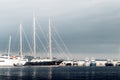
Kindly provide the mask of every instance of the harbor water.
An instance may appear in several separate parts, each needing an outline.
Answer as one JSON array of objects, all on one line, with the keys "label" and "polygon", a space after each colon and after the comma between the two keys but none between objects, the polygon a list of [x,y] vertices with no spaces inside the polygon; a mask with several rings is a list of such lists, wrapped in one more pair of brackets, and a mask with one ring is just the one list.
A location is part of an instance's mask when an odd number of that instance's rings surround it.
[{"label": "harbor water", "polygon": [[47,66],[48,67],[42,66],[43,67],[37,66],[23,66],[21,67],[0,67],[0,80],[120,80],[120,67],[80,67],[76,66],[72,67],[68,66],[61,67],[53,66],[55,67],[51,66],[53,67]]}]

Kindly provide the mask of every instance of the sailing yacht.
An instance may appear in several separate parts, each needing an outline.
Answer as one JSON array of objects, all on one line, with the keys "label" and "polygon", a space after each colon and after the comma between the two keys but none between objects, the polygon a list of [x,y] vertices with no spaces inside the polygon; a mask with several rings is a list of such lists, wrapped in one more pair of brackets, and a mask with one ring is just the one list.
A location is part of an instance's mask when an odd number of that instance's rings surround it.
[{"label": "sailing yacht", "polygon": [[11,35],[9,38],[9,45],[8,54],[2,54],[0,57],[0,66],[14,66],[15,62],[16,64],[17,62],[18,61],[16,57],[10,56],[9,57],[10,52],[11,40]]},{"label": "sailing yacht", "polygon": [[22,51],[22,26],[20,23],[20,56],[10,56],[10,52],[11,42],[11,35],[9,38],[9,45],[8,54],[7,55],[5,54],[0,56],[0,66],[23,66],[28,60],[29,59],[25,59],[23,56]]},{"label": "sailing yacht", "polygon": [[35,20],[35,16],[33,16],[33,28],[34,32],[33,36],[34,38],[34,59],[33,59],[29,62],[26,63],[26,65],[58,65],[63,61],[61,60],[53,59],[52,54],[52,44],[51,41],[52,43],[51,39],[52,41],[51,37],[52,39],[51,29],[50,18],[49,21],[49,57],[44,59],[37,58],[36,55],[36,33]]}]

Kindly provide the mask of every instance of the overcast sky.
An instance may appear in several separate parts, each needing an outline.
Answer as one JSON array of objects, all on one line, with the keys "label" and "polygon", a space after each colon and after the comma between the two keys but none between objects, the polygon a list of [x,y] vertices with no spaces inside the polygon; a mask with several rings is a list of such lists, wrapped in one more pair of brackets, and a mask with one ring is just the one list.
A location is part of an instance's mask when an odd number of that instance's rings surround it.
[{"label": "overcast sky", "polygon": [[97,57],[116,58],[118,58],[120,53],[119,49],[120,47],[120,0],[0,0],[0,48],[1,52],[6,50],[8,46],[8,36],[11,35],[15,34],[16,30],[19,29],[19,24],[22,23],[25,30],[25,32],[29,32],[32,28],[32,16],[34,11],[35,13],[38,21],[43,27],[48,26],[48,19],[50,15],[53,26],[54,25],[61,35],[61,36],[69,50],[71,54],[76,54],[82,57],[92,57],[90,56]]}]

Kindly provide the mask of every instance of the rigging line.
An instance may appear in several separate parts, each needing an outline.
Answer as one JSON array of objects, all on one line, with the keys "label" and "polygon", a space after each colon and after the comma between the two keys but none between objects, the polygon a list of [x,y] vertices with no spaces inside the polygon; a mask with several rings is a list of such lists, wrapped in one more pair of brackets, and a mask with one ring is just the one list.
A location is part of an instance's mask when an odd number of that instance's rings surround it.
[{"label": "rigging line", "polygon": [[57,35],[60,40],[64,45],[65,46],[66,46],[60,35],[60,32],[59,34],[55,27],[53,27],[55,32],[56,34],[57,32]]},{"label": "rigging line", "polygon": [[[60,46],[55,38],[52,30],[52,41],[55,42],[56,46],[58,46],[59,48],[61,48],[61,51],[60,51],[60,49],[58,50],[58,48],[56,47],[57,50],[57,53],[59,52],[60,53],[62,50],[64,52],[63,49]],[[59,57],[60,57],[60,55],[62,55],[62,54],[59,54]],[[52,28],[52,27],[51,27]],[[54,45],[54,44],[53,45]],[[53,48],[54,49],[54,48]],[[57,55],[58,55],[58,54]]]},{"label": "rigging line", "polygon": [[[67,56],[65,53],[61,45],[61,47],[57,40],[56,40],[55,35],[52,36],[53,42],[55,42],[56,46],[59,46],[57,47],[57,50],[60,54],[61,52],[64,53],[63,55],[65,56]],[[62,54],[61,55],[62,55]]]},{"label": "rigging line", "polygon": [[48,40],[46,36],[45,37],[45,33],[41,27],[39,27],[41,32],[42,33],[44,38],[46,41],[47,43],[48,41]]},{"label": "rigging line", "polygon": [[[42,29],[40,24],[37,23],[39,23],[37,17],[36,20],[36,24],[40,25],[36,28],[39,28],[42,34],[46,41],[47,42],[48,42],[46,36],[45,38],[45,34],[43,30],[44,29]],[[41,43],[43,48],[46,53],[47,53],[47,48],[46,50],[45,46],[41,40],[38,36],[38,34],[36,34],[36,35],[40,41],[40,43]]]},{"label": "rigging line", "polygon": [[68,53],[69,53],[68,49],[65,44],[61,37],[60,36],[57,30],[55,29],[54,29],[57,34],[58,37],[63,44],[63,45]]},{"label": "rigging line", "polygon": [[[120,47],[118,45],[118,56],[120,56]],[[119,60],[119,57],[118,58]]]},{"label": "rigging line", "polygon": [[60,35],[54,26],[53,25],[54,30],[57,34],[58,38],[60,39],[63,44],[64,47],[69,55],[72,57],[72,56],[69,51],[67,47],[64,42],[60,36]]},{"label": "rigging line", "polygon": [[45,32],[42,28],[42,27],[39,23],[37,19],[36,20],[36,24],[38,24],[39,29],[41,32],[43,36],[46,41],[47,43],[48,41],[48,40],[46,36],[45,37]]},{"label": "rigging line", "polygon": [[[62,50],[62,53],[66,53],[64,51],[58,43],[56,39],[55,38],[53,39],[56,44],[57,47],[58,45],[59,51],[60,53]],[[64,54],[62,55],[67,56],[68,55]],[[63,54],[59,54],[61,55]],[[60,50],[61,50],[61,51],[60,52]]]},{"label": "rigging line", "polygon": [[32,53],[33,53],[33,51],[28,39],[28,38],[24,30],[24,27],[23,29],[23,33],[27,42],[28,45]]},{"label": "rigging line", "polygon": [[[16,32],[14,33],[15,35],[13,36],[14,37],[14,39],[12,39],[12,41],[11,41],[11,52],[13,52],[13,51],[16,52],[16,51],[18,52],[19,49],[19,44],[17,44],[17,46],[16,46],[16,43],[18,43],[18,40],[20,40],[18,38],[19,29],[16,30]],[[15,33],[16,33],[16,34]],[[14,42],[14,43],[13,42]],[[13,43],[13,44],[12,44]]]},{"label": "rigging line", "polygon": [[42,46],[46,53],[47,53],[47,48],[46,50],[45,46],[41,40],[38,36],[38,34],[36,34],[36,36],[40,42]]}]

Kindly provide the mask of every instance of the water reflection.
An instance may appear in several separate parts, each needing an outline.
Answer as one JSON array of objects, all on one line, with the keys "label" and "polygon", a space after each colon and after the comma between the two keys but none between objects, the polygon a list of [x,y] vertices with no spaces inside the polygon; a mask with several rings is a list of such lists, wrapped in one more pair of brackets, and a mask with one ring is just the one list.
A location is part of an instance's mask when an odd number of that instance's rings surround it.
[{"label": "water reflection", "polygon": [[6,67],[4,68],[0,68],[0,80],[24,80],[22,79],[27,80],[25,79],[34,80],[42,80],[40,79],[44,80],[42,79],[47,80],[52,80],[52,67]]},{"label": "water reflection", "polygon": [[94,67],[90,68],[92,67],[42,67],[38,66],[38,67],[33,66],[31,67],[8,67],[0,68],[0,80],[120,80],[120,67],[110,67],[104,68]]},{"label": "water reflection", "polygon": [[0,80],[10,80],[11,79],[10,75],[11,77],[11,69],[8,67],[3,67],[5,68],[0,68]]},{"label": "water reflection", "polygon": [[32,70],[33,74],[32,72],[33,76],[32,74],[33,78],[33,79],[37,76],[36,72],[37,74],[36,68],[33,68],[33,72]]},{"label": "water reflection", "polygon": [[52,80],[52,67],[49,67],[48,70],[48,80]]}]

